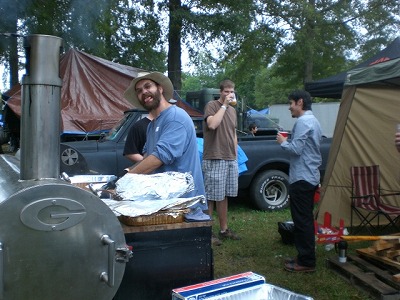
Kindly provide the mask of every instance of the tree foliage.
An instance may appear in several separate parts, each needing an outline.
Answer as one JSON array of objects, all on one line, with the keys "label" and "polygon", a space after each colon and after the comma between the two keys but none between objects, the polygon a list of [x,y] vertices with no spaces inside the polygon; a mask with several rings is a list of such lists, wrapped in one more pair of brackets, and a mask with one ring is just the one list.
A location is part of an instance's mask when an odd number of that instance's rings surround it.
[{"label": "tree foliage", "polygon": [[[249,107],[261,108],[275,103],[286,102],[286,94],[292,89],[302,87],[305,82],[326,77],[348,69],[364,59],[378,52],[394,38],[399,30],[399,19],[400,3],[396,0],[356,0],[352,1],[334,0],[319,1],[315,0],[244,0],[240,1],[192,0],[35,0],[16,1],[12,0],[0,0],[0,24],[3,32],[15,32],[19,34],[49,34],[63,37],[65,50],[71,47],[117,62],[149,70],[166,71],[183,98],[186,91],[194,88],[217,87],[220,80],[230,77],[236,84],[236,88]],[[18,39],[0,36],[0,60],[10,71],[10,86],[18,81],[18,47],[21,54],[22,43],[17,44]],[[190,72],[182,74],[182,49],[187,49],[192,68]]]},{"label": "tree foliage", "polygon": [[[286,37],[282,41],[282,46],[276,61],[272,76],[285,78],[287,86],[297,87],[305,82],[326,77],[346,70],[360,61],[353,55],[359,52],[361,59],[368,57],[377,52],[389,43],[395,30],[399,23],[398,14],[400,7],[398,2],[389,0],[381,1],[366,1],[362,0],[348,1],[317,1],[313,0],[303,1],[294,0],[285,2],[277,1],[272,5],[272,12],[279,21],[287,30]],[[371,53],[371,48],[377,51]]]},{"label": "tree foliage", "polygon": [[251,0],[234,1],[194,0],[166,0],[158,2],[158,8],[165,14],[169,14],[169,22],[166,31],[168,34],[168,74],[173,83],[176,90],[182,93],[181,82],[181,78],[182,64],[181,60],[182,52],[182,45],[188,49],[189,55],[195,64],[200,50],[203,55],[211,57],[220,57],[222,53],[228,52],[238,47],[243,37],[247,33],[252,20],[250,12],[252,11],[253,4]]},{"label": "tree foliage", "polygon": [[[60,0],[24,1],[23,5],[20,1],[8,0],[2,0],[6,4],[0,8],[9,18],[0,20],[7,32],[16,32],[23,35],[36,34],[46,34],[62,37],[64,44],[64,49],[67,50],[72,47],[109,60],[149,70],[157,70],[162,72],[166,70],[166,55],[160,41],[160,27],[157,16],[150,10],[143,9],[138,3],[127,0],[94,0],[90,1],[82,0]],[[9,58],[18,53],[18,49],[10,46],[16,38],[5,39],[0,38],[0,60],[7,65],[18,63],[18,58],[13,61]],[[19,81],[10,82],[10,86]],[[20,24],[17,29],[16,23]]]}]

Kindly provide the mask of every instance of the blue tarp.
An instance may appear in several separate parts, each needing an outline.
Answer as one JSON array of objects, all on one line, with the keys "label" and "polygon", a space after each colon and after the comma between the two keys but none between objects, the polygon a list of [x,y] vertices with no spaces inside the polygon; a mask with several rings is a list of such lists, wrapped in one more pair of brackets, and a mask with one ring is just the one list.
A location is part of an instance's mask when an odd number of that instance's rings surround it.
[{"label": "blue tarp", "polygon": [[252,109],[248,110],[247,113],[248,116],[253,115],[262,115],[269,114],[269,107],[268,107],[266,108],[265,108],[259,111]]}]

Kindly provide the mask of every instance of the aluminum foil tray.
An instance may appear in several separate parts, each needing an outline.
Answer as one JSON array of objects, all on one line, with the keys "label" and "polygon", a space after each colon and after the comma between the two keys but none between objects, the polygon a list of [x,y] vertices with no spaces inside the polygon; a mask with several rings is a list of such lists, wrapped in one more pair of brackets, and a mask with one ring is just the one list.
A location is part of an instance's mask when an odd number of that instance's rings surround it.
[{"label": "aluminum foil tray", "polygon": [[266,297],[261,299],[272,300],[313,300],[313,298],[305,295],[298,294],[280,287],[269,284],[266,283],[264,287],[264,292],[263,296]]},{"label": "aluminum foil tray", "polygon": [[116,176],[114,175],[75,175],[77,176],[73,176],[69,177],[70,180],[72,184],[79,183],[105,183],[114,177]]}]

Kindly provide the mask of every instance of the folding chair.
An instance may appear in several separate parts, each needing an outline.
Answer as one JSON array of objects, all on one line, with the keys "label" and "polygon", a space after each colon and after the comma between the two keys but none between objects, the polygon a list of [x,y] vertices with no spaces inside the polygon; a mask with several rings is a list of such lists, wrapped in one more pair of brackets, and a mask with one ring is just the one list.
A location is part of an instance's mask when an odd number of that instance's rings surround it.
[{"label": "folding chair", "polygon": [[[386,196],[400,195],[400,192],[387,194],[381,194],[380,185],[380,173],[378,164],[371,166],[355,166],[351,167],[352,192],[351,199],[351,225],[352,235],[364,228],[372,235],[372,230],[376,231],[380,229],[380,225],[379,218],[381,215],[385,217],[389,223],[380,230],[383,230],[389,226],[393,226],[398,229],[396,224],[400,217],[400,207],[396,207],[391,205],[386,204],[381,200]],[[360,221],[357,232],[353,232],[354,228],[353,223],[353,213],[357,216]],[[377,218],[377,225],[371,223]]]}]

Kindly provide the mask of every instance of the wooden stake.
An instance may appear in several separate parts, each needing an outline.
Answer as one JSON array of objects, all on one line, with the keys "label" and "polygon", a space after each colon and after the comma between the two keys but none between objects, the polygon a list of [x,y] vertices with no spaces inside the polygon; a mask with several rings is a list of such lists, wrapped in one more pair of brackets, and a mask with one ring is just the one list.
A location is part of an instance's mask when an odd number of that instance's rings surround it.
[{"label": "wooden stake", "polygon": [[345,236],[341,236],[341,239],[348,241],[353,241],[357,240],[362,241],[368,241],[385,240],[393,240],[397,239],[400,240],[400,236],[393,235],[381,236],[352,236],[349,235]]}]

